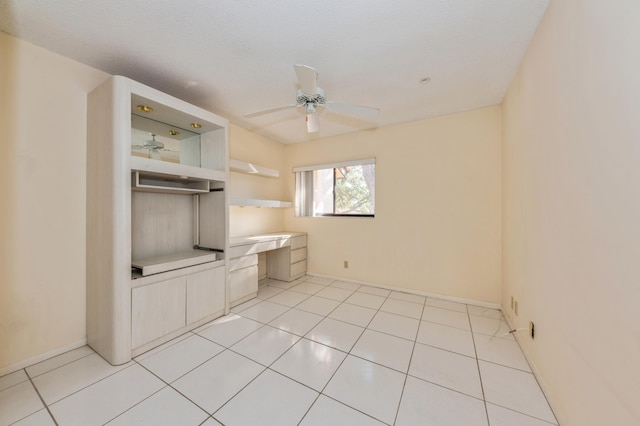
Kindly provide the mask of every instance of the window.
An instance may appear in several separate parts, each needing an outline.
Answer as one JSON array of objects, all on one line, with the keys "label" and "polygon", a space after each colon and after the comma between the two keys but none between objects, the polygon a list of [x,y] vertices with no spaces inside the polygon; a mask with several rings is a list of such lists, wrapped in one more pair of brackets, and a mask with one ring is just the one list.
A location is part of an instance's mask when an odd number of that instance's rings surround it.
[{"label": "window", "polygon": [[342,216],[373,217],[375,212],[375,159],[365,159],[346,162],[304,167],[299,167],[292,169],[296,174],[296,216]]}]

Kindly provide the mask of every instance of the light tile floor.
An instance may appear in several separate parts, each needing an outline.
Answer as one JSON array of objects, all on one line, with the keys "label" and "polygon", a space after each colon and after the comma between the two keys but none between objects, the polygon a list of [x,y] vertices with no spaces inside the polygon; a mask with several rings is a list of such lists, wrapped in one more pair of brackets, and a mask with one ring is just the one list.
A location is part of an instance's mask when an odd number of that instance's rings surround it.
[{"label": "light tile floor", "polygon": [[513,335],[506,334],[508,328],[499,311],[318,277],[307,276],[293,283],[266,280],[257,298],[232,309],[232,313],[139,356],[125,365],[111,366],[89,348],[83,347],[0,378],[0,425],[206,425],[377,425],[486,426],[543,425],[558,424]]}]

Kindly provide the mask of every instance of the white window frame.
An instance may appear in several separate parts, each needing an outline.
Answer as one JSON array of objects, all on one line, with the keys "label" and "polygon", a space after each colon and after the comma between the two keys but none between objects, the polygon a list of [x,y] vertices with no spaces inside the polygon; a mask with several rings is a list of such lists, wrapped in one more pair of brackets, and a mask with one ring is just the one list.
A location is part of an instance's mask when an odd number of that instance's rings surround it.
[{"label": "white window frame", "polygon": [[356,160],[297,167],[293,167],[293,172],[296,173],[295,204],[295,215],[303,217],[322,217],[326,216],[333,217],[375,217],[375,201],[374,204],[374,214],[328,214],[316,215],[314,212],[314,172],[319,170],[332,169],[350,166],[376,165],[376,157]]}]

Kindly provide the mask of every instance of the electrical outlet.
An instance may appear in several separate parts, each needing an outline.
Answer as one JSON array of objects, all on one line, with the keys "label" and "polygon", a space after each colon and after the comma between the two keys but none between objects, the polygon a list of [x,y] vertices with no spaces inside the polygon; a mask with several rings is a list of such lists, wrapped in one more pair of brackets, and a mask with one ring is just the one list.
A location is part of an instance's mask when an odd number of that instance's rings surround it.
[{"label": "electrical outlet", "polygon": [[514,312],[517,317],[518,315],[518,303],[516,299],[514,302]]},{"label": "electrical outlet", "polygon": [[529,327],[529,333],[531,338],[534,339],[535,335],[535,327],[533,322],[531,321],[530,320]]},{"label": "electrical outlet", "polygon": [[344,268],[347,269],[349,268],[349,263],[346,259],[344,262]]}]

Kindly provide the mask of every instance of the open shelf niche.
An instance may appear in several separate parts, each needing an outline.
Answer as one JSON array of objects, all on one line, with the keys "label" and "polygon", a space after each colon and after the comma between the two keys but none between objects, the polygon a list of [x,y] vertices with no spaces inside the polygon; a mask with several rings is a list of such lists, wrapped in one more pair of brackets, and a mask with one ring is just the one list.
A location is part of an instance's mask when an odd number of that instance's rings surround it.
[{"label": "open shelf niche", "polygon": [[228,312],[228,194],[226,190],[228,179],[228,120],[124,77],[113,76],[90,93],[88,99],[87,194],[87,339],[90,346],[112,364],[119,364],[176,336]]},{"label": "open shelf niche", "polygon": [[[269,168],[257,164],[233,159],[229,159],[229,165],[230,171],[248,174],[256,176],[272,178],[278,178],[280,174],[278,170]],[[247,207],[287,208],[293,207],[293,202],[288,201],[257,199],[241,198],[234,198],[230,200],[230,206]]]}]

